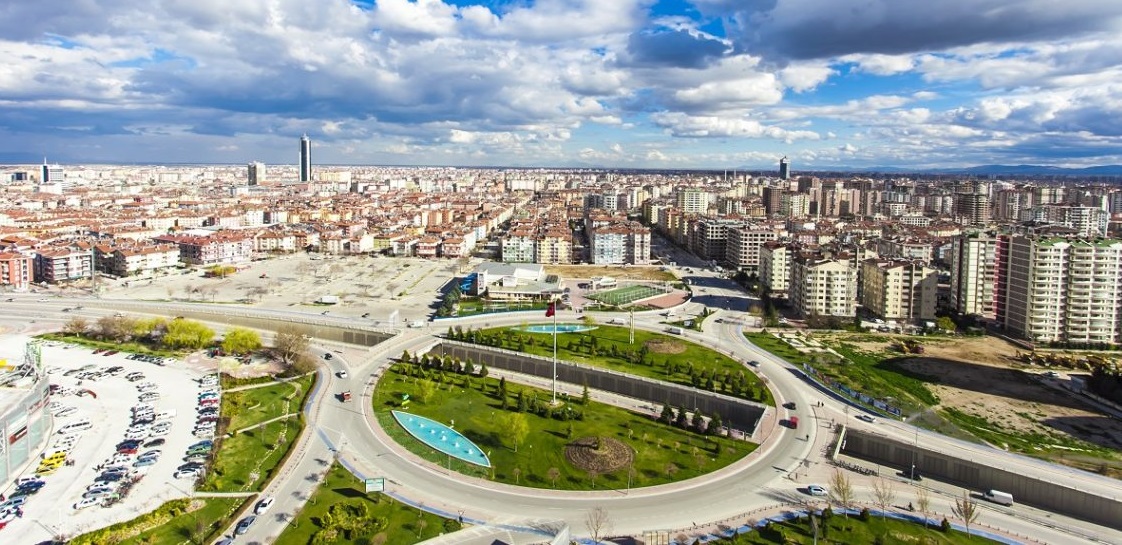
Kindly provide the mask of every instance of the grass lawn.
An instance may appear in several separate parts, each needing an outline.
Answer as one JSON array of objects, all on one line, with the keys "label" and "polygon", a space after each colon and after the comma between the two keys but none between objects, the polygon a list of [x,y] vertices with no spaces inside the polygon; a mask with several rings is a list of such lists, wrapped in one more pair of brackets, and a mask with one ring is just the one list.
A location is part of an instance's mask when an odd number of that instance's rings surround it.
[{"label": "grass lawn", "polygon": [[199,486],[197,490],[212,492],[238,492],[259,490],[262,485],[298,437],[303,427],[302,417],[295,417],[285,420],[279,421],[227,438],[217,439],[218,449],[211,467]]},{"label": "grass lawn", "polygon": [[292,381],[227,393],[222,398],[222,415],[230,415],[230,421],[227,430],[236,431],[282,415],[299,412],[303,402],[314,383],[315,376],[307,376]]},{"label": "grass lawn", "polygon": [[[318,533],[324,532],[319,539],[324,539],[336,531],[335,539],[326,539],[323,543],[382,543],[388,545],[409,545],[435,537],[441,533],[456,531],[460,526],[458,522],[421,511],[380,494],[364,494],[364,484],[338,464],[331,466],[324,481],[316,490],[300,512],[289,524],[276,541],[276,545],[309,545]],[[344,524],[325,530],[325,514],[337,520],[343,519]],[[342,512],[348,516],[339,517]]]},{"label": "grass lawn", "polygon": [[942,532],[937,525],[942,519],[932,521],[933,525],[926,528],[921,524],[871,516],[868,521],[863,521],[857,516],[851,515],[848,519],[836,513],[826,522],[824,533],[820,529],[819,538],[816,542],[808,518],[779,523],[773,522],[768,526],[723,542],[728,543],[762,545],[785,544],[839,544],[850,545],[880,543],[887,545],[903,544],[948,545],[995,543],[990,540],[956,531]]},{"label": "grass lawn", "polygon": [[[570,463],[565,456],[565,448],[572,440],[587,437],[605,437],[614,439],[630,448],[634,455],[631,486],[642,487],[689,479],[729,465],[756,449],[755,444],[718,437],[705,437],[693,432],[661,424],[648,417],[598,403],[570,405],[574,410],[583,413],[583,420],[561,420],[524,412],[529,431],[516,451],[503,422],[513,411],[519,390],[528,400],[532,395],[548,406],[549,392],[511,383],[507,387],[512,410],[504,410],[497,394],[499,381],[455,374],[445,375],[410,364],[397,364],[380,382],[375,392],[373,406],[380,423],[397,442],[427,460],[465,474],[523,486],[572,490],[621,489],[628,485],[628,470],[626,466],[594,475]],[[408,435],[389,413],[400,404],[403,394],[410,394],[407,411],[448,424],[454,422],[455,429],[473,441],[490,456],[493,471],[448,458]],[[427,403],[422,392],[427,383],[435,386]],[[407,375],[424,371],[428,379]]]},{"label": "grass lawn", "polygon": [[848,363],[838,363],[832,355],[802,353],[769,333],[745,333],[746,337],[754,344],[794,364],[811,363],[820,372],[849,387],[881,399],[893,398],[893,404],[899,407],[906,413],[912,413],[938,403],[938,397],[926,386],[927,378],[907,371],[889,360],[892,356],[859,350],[853,345],[845,343],[823,343],[841,354]]},{"label": "grass lawn", "polygon": [[510,312],[536,310],[544,311],[549,303],[537,302],[496,302],[464,297],[458,303],[455,315],[459,317],[483,314],[501,312]]},{"label": "grass lawn", "polygon": [[191,351],[167,349],[153,344],[137,342],[130,342],[102,341],[86,337],[82,337],[60,333],[44,333],[37,337],[46,340],[73,344],[93,349],[103,349],[116,350],[120,352],[142,354],[163,357],[181,358]]},{"label": "grass lawn", "polygon": [[[712,390],[774,406],[770,393],[755,374],[747,370],[745,365],[726,355],[706,347],[683,339],[679,336],[639,330],[635,330],[635,344],[629,344],[629,328],[603,325],[598,325],[596,329],[587,332],[563,333],[557,335],[558,357],[563,360],[601,367],[621,372],[699,388]],[[460,340],[499,347],[547,357],[552,356],[552,334],[527,333],[504,327],[465,332]]]},{"label": "grass lawn", "polygon": [[[68,543],[76,545],[98,545],[106,543],[118,543],[130,545],[180,545],[194,542],[196,537],[207,543],[245,499],[241,498],[208,498],[189,500],[172,500],[154,511],[131,520],[73,538]],[[184,512],[182,506],[190,505],[196,509]]]}]

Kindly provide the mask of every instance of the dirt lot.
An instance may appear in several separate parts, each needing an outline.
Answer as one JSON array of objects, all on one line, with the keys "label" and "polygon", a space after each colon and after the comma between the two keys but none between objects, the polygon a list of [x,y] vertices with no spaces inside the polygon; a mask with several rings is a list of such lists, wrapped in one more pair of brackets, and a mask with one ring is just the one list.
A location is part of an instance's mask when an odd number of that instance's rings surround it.
[{"label": "dirt lot", "polygon": [[564,279],[586,279],[596,277],[610,277],[622,280],[652,280],[656,281],[677,280],[674,275],[655,266],[591,266],[569,265],[548,265],[544,268],[548,274],[558,274]]},{"label": "dirt lot", "polygon": [[[1113,458],[1112,453],[1103,449],[1122,450],[1122,421],[1105,417],[1079,399],[1058,388],[1068,377],[1063,374],[1053,380],[1042,376],[1043,369],[1016,362],[1018,347],[995,337],[960,337],[956,338],[922,338],[925,354],[900,362],[902,368],[935,379],[928,386],[940,398],[940,403],[922,416],[928,424],[949,433],[950,422],[938,415],[937,411],[956,410],[968,416],[952,419],[960,430],[982,438],[996,447],[1045,455],[1058,461],[1090,469],[1098,469],[1102,457]],[[828,341],[843,341],[864,350],[890,355],[903,355],[889,349],[893,339],[906,337],[886,334],[830,334],[815,336]]]}]

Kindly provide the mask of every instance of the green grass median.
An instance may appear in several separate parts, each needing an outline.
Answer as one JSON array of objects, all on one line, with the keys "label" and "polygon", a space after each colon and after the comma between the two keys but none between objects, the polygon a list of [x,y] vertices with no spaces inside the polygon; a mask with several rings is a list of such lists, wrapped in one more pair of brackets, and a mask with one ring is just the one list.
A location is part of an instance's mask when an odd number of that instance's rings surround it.
[{"label": "green grass median", "polygon": [[275,541],[276,545],[309,545],[315,543],[360,543],[392,545],[411,545],[461,528],[458,521],[442,518],[377,493],[365,494],[364,484],[340,465],[334,464],[328,470],[324,480],[301,510]]},{"label": "green grass median", "polygon": [[[599,325],[591,331],[557,334],[558,359],[717,392],[774,406],[774,401],[767,389],[755,374],[748,370],[745,364],[711,348],[686,340],[679,336],[640,330],[634,331],[634,343],[629,342],[630,328]],[[540,356],[551,357],[553,353],[553,335],[548,333],[531,333],[508,327],[458,332],[454,329],[451,335],[454,339],[487,346],[493,346]]]},{"label": "green grass median", "polygon": [[[696,432],[660,423],[652,418],[609,405],[572,400],[561,407],[549,407],[550,392],[508,382],[506,409],[499,394],[500,380],[441,373],[410,364],[398,364],[378,383],[372,404],[380,424],[394,440],[422,458],[453,471],[514,485],[571,490],[614,489],[657,485],[691,478],[725,467],[755,450],[756,444]],[[433,450],[404,431],[391,415],[390,409],[400,409],[450,425],[488,453],[494,470],[471,465]],[[510,419],[521,418],[527,427],[521,441],[514,439]],[[401,408],[403,395],[410,396],[406,408]]]}]

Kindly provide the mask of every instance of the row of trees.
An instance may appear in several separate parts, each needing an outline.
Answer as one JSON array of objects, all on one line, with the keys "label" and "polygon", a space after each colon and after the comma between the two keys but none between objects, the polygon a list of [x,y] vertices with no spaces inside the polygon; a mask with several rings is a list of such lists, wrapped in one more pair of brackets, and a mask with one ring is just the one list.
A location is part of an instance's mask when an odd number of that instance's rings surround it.
[{"label": "row of trees", "polygon": [[718,435],[724,424],[719,413],[715,413],[707,420],[702,410],[695,410],[692,415],[692,420],[685,408],[675,409],[668,404],[663,406],[659,420],[663,423],[704,435]]},{"label": "row of trees", "polygon": [[[74,316],[63,327],[63,333],[72,336],[116,343],[138,342],[142,344],[171,349],[200,349],[214,346],[220,348],[225,354],[244,355],[261,349],[263,344],[260,334],[254,330],[236,327],[228,329],[220,343],[214,344],[215,331],[198,321],[181,318],[169,319],[160,317],[142,318],[127,316],[105,316],[93,321],[81,316]],[[308,352],[311,338],[303,327],[287,323],[275,332],[273,354],[291,371],[302,373],[314,370],[316,361]]]},{"label": "row of trees", "polygon": [[84,317],[74,316],[64,325],[63,332],[68,335],[118,343],[135,342],[160,346],[172,349],[199,349],[211,345],[216,332],[200,322],[179,318],[170,320],[162,317],[146,318],[137,318],[126,316],[104,316],[92,322]]}]

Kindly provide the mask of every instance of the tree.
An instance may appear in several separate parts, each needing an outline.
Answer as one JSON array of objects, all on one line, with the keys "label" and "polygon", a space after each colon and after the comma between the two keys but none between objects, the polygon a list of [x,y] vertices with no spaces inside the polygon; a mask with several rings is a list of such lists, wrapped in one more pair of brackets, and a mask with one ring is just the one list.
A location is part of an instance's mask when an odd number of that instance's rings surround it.
[{"label": "tree", "polygon": [[937,317],[936,323],[936,327],[941,330],[950,332],[954,332],[957,327],[954,320],[947,316]]},{"label": "tree", "polygon": [[930,511],[931,503],[929,494],[927,490],[923,488],[917,488],[916,493],[916,507],[920,511],[924,518],[924,526],[927,527],[928,523],[928,514]]},{"label": "tree", "polygon": [[854,503],[854,491],[851,483],[848,477],[839,470],[835,470],[830,479],[830,483],[829,496],[832,501],[842,507],[845,511],[846,518],[848,518],[848,511]]},{"label": "tree", "polygon": [[90,328],[90,322],[86,318],[79,316],[75,316],[68,320],[63,329],[64,333],[80,337],[87,333]]},{"label": "tree", "polygon": [[152,317],[139,319],[135,321],[133,329],[133,336],[136,338],[152,338],[158,332],[166,331],[168,320],[162,317]]},{"label": "tree", "polygon": [[127,340],[131,337],[135,320],[133,318],[121,316],[105,316],[98,319],[95,327],[98,336],[104,339],[118,341],[118,342]]},{"label": "tree", "polygon": [[506,431],[506,435],[510,438],[514,451],[517,452],[519,447],[525,440],[529,432],[529,425],[525,414],[521,413],[505,413],[500,427]]},{"label": "tree", "polygon": [[587,406],[590,404],[590,392],[587,383],[583,385],[581,404]]},{"label": "tree", "polygon": [[282,325],[276,332],[274,339],[274,349],[285,365],[290,364],[300,355],[306,352],[309,346],[310,338],[306,333],[304,329],[298,326],[290,324]]},{"label": "tree", "polygon": [[481,363],[479,371],[479,377],[485,379],[488,375],[489,371],[486,365]]},{"label": "tree", "polygon": [[550,467],[547,472],[547,476],[551,481],[553,487],[556,488],[556,482],[560,475],[560,470],[556,467]]},{"label": "tree", "polygon": [[183,348],[198,349],[208,345],[212,342],[215,334],[213,330],[201,323],[193,320],[179,319],[168,323],[167,330],[161,341],[164,345],[173,348]]},{"label": "tree", "polygon": [[679,469],[676,464],[672,463],[668,463],[665,467],[665,471],[669,479],[673,479],[674,474],[676,474]]},{"label": "tree", "polygon": [[521,483],[520,482],[521,469],[517,467],[515,467],[512,471],[512,475],[514,476],[516,481],[516,485]]},{"label": "tree", "polygon": [[699,409],[693,413],[693,416],[691,422],[691,427],[698,433],[705,433],[705,422],[704,417],[702,411]]},{"label": "tree", "polygon": [[585,521],[588,530],[594,542],[599,543],[600,538],[612,532],[612,523],[608,512],[602,507],[598,506],[588,511]]},{"label": "tree", "polygon": [[223,352],[235,354],[245,354],[261,348],[262,344],[259,334],[252,330],[244,328],[233,328],[227,332],[222,343]]},{"label": "tree", "polygon": [[427,403],[433,396],[436,390],[436,385],[431,380],[423,379],[417,382],[418,389],[417,394],[418,400],[422,403]]},{"label": "tree", "polygon": [[885,517],[885,512],[892,504],[895,497],[895,493],[890,483],[881,477],[873,482],[874,501],[881,511],[882,519]]},{"label": "tree", "polygon": [[674,415],[673,410],[669,404],[663,405],[663,408],[659,420],[667,425],[671,425],[674,421]]},{"label": "tree", "polygon": [[961,498],[956,498],[955,503],[952,509],[953,514],[964,522],[967,534],[970,535],[970,525],[975,522],[980,514],[977,502],[971,498],[968,491],[964,490]]}]

